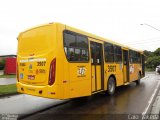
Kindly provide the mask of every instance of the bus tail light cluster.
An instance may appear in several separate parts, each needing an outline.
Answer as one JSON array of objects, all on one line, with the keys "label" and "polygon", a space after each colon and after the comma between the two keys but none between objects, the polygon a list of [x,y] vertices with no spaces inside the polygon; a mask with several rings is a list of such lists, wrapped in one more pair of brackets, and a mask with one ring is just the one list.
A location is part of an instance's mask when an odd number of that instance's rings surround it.
[{"label": "bus tail light cluster", "polygon": [[18,64],[17,62],[16,71],[17,80],[19,83],[19,72],[18,68]]},{"label": "bus tail light cluster", "polygon": [[48,85],[49,83],[49,85],[53,85],[54,81],[55,82],[56,68],[56,58],[54,58],[51,63],[50,66],[49,79]]}]

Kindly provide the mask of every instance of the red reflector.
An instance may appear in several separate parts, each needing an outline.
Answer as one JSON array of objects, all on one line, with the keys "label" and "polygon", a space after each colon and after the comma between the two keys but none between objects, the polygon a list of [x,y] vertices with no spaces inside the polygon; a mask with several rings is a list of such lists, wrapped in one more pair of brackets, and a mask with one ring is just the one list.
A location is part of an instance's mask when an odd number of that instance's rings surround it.
[{"label": "red reflector", "polygon": [[63,83],[67,83],[67,81],[63,81]]},{"label": "red reflector", "polygon": [[53,85],[55,81],[56,67],[56,58],[54,58],[51,63],[50,65],[50,69],[49,73],[50,71],[49,76],[49,83],[47,84],[52,85]]},{"label": "red reflector", "polygon": [[51,92],[52,95],[56,94],[54,93],[56,92]]},{"label": "red reflector", "polygon": [[34,54],[30,54],[29,56],[34,56],[36,54],[32,53]]}]

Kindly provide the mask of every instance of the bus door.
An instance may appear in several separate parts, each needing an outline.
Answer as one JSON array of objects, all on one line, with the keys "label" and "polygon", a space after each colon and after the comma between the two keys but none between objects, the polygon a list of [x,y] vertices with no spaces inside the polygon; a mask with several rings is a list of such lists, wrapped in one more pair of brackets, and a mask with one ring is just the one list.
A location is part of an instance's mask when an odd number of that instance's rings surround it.
[{"label": "bus door", "polygon": [[94,92],[99,91],[103,89],[103,83],[104,79],[103,74],[103,52],[102,45],[101,43],[93,42],[91,40],[90,44],[91,56],[91,78],[92,88],[92,92]]},{"label": "bus door", "polygon": [[128,50],[123,50],[123,77],[124,83],[130,82],[129,81],[129,63]]}]

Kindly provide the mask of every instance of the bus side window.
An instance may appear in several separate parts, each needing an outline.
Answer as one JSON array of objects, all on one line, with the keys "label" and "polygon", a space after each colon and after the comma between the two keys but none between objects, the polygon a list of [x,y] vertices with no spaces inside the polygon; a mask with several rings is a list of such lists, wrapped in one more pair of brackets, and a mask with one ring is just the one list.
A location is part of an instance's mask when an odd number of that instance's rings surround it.
[{"label": "bus side window", "polygon": [[114,47],[114,51],[115,55],[114,53],[115,57],[115,62],[122,62],[122,50],[120,46],[115,45]]},{"label": "bus side window", "polygon": [[88,41],[87,37],[80,35],[77,34],[69,31],[64,31],[64,49],[66,56],[69,62],[70,61],[87,61],[89,60],[88,49]]},{"label": "bus side window", "polygon": [[64,47],[64,50],[67,55],[67,47]]},{"label": "bus side window", "polygon": [[113,44],[105,42],[104,46],[105,56],[105,61],[108,62],[114,62],[114,49]]},{"label": "bus side window", "polygon": [[67,57],[70,61],[73,61],[74,59],[74,48],[68,48]]},{"label": "bus side window", "polygon": [[132,50],[129,50],[130,62],[131,63],[141,63],[141,58],[140,53],[137,52]]}]

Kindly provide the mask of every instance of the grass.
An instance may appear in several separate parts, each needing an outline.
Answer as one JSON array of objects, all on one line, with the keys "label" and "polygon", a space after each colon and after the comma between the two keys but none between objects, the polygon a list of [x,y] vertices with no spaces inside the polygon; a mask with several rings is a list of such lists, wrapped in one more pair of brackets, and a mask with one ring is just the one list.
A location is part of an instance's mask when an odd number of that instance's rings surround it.
[{"label": "grass", "polygon": [[9,94],[18,92],[17,91],[16,84],[11,84],[9,85],[0,85],[0,95]]},{"label": "grass", "polygon": [[0,75],[0,78],[16,78],[16,75],[14,74],[10,74],[12,75]]}]

